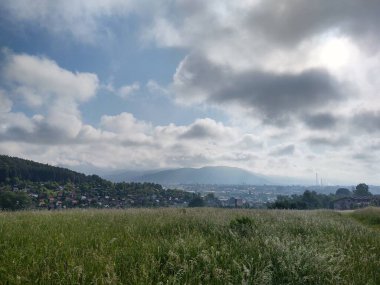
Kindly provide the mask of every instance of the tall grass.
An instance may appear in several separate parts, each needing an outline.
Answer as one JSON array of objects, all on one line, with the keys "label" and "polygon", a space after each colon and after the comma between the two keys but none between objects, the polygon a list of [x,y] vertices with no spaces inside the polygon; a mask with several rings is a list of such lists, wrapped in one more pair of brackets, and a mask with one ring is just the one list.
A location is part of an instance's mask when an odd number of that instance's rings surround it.
[{"label": "tall grass", "polygon": [[327,211],[264,211],[209,209],[140,209],[136,210],[96,210],[80,211],[0,213],[0,284],[380,284],[380,235],[378,231],[359,223],[348,215]]},{"label": "tall grass", "polygon": [[351,213],[351,216],[359,221],[363,223],[374,227],[378,227],[380,230],[380,209],[378,206],[377,208],[373,207],[368,207],[370,208],[365,208],[357,210]]}]

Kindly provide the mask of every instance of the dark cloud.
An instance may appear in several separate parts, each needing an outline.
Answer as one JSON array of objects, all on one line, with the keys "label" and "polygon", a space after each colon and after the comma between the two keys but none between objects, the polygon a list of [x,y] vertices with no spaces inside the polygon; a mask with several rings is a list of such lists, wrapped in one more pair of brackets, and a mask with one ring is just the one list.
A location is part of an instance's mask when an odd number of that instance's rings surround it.
[{"label": "dark cloud", "polygon": [[241,104],[251,106],[261,112],[267,120],[272,121],[272,119],[281,119],[291,114],[307,111],[315,107],[319,107],[333,100],[337,100],[340,96],[338,86],[327,72],[322,70],[308,70],[298,74],[293,74],[289,73],[281,74],[257,71],[248,72],[244,74],[238,74],[234,85],[228,86],[217,94],[217,100],[224,101],[237,101]]},{"label": "dark cloud", "polygon": [[8,128],[6,132],[1,134],[0,141],[17,141],[30,143],[34,144],[53,145],[60,145],[64,144],[73,143],[73,139],[68,137],[62,130],[52,127],[46,124],[41,124],[35,126],[34,130],[28,130],[24,128],[16,126],[12,126]]},{"label": "dark cloud", "polygon": [[295,151],[295,146],[293,145],[289,145],[287,146],[281,147],[271,152],[270,155],[275,156],[282,156],[293,155]]},{"label": "dark cloud", "polygon": [[305,0],[287,1],[267,0],[269,1],[262,1],[258,6],[247,13],[246,20],[246,24],[252,27],[252,32],[270,40],[282,46],[286,45],[290,46],[317,35],[333,31],[350,35],[356,38],[366,40],[371,39],[375,39],[379,40],[378,27],[380,23],[380,2],[369,0],[360,1],[354,0],[338,0],[332,1],[328,0],[310,1]]},{"label": "dark cloud", "polygon": [[339,121],[339,118],[329,113],[321,113],[312,115],[307,115],[303,116],[304,122],[309,128],[316,129],[331,129],[335,128]]},{"label": "dark cloud", "polygon": [[370,152],[371,151],[380,151],[380,143],[372,143],[374,144],[370,144],[368,148]]},{"label": "dark cloud", "polygon": [[71,116],[64,116],[65,121],[57,121],[54,117],[50,116],[46,118],[40,115],[36,115],[31,118],[27,117],[24,113],[16,113],[10,112],[8,113],[0,114],[0,141],[11,141],[45,145],[59,145],[80,142],[77,139],[78,132],[81,127],[81,122],[76,120],[76,118]]},{"label": "dark cloud", "polygon": [[370,153],[366,152],[359,152],[352,155],[352,157],[353,159],[358,160],[360,161],[369,163],[376,162],[378,161],[377,157]]},{"label": "dark cloud", "polygon": [[370,133],[372,132],[376,132],[380,131],[380,111],[363,111],[359,113],[358,113],[353,116],[351,120],[351,124],[356,130],[361,131],[365,131]]},{"label": "dark cloud", "polygon": [[196,120],[193,124],[189,125],[185,131],[179,135],[179,139],[213,139],[225,137],[230,137],[232,133],[230,128],[226,127],[222,124],[218,123],[213,120],[207,118],[205,119],[200,119]]},{"label": "dark cloud", "polygon": [[336,147],[349,145],[351,143],[351,139],[348,137],[343,136],[339,137],[323,136],[314,136],[307,138],[306,141],[309,145],[316,146],[329,146]]},{"label": "dark cloud", "polygon": [[202,139],[212,137],[214,136],[214,134],[213,130],[204,125],[196,124],[198,125],[193,125],[191,128],[181,135],[180,134],[180,138],[189,139]]},{"label": "dark cloud", "polygon": [[181,65],[175,76],[175,80],[174,87],[178,96],[183,96],[185,100],[199,97],[203,100],[210,101],[217,104],[237,104],[247,109],[260,114],[265,122],[276,124],[281,124],[285,122],[292,116],[296,114],[300,114],[326,106],[333,102],[337,102],[343,98],[341,90],[342,86],[324,69],[311,69],[298,73],[277,73],[258,70],[254,70],[243,72],[235,72],[225,67],[214,64],[202,57],[196,56],[188,56]]}]

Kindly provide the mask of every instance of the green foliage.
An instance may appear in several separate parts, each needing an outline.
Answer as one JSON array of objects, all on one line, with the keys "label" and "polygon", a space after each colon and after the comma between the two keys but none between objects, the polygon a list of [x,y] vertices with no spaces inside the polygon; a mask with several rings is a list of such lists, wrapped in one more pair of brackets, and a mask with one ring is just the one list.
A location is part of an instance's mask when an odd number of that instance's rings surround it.
[{"label": "green foliage", "polygon": [[10,210],[14,211],[15,210],[19,210],[27,208],[31,203],[31,201],[27,194],[8,191],[0,191],[0,210]]},{"label": "green foliage", "polygon": [[370,207],[368,208],[360,209],[350,214],[353,217],[359,221],[363,223],[368,225],[380,227],[380,208]]},{"label": "green foliage", "polygon": [[376,230],[359,223],[350,216],[327,211],[261,211],[200,208],[194,209],[144,209],[121,211],[116,210],[100,211],[93,210],[83,211],[0,213],[0,284],[6,284],[380,284],[380,236]]},{"label": "green foliage", "polygon": [[353,192],[354,196],[371,196],[372,194],[369,190],[369,189],[368,185],[364,183],[361,183],[357,185],[355,190]]},{"label": "green foliage", "polygon": [[247,237],[251,235],[254,228],[254,223],[252,219],[246,216],[242,217],[239,217],[231,221],[229,227],[230,225],[231,230],[237,234],[238,235],[243,237]]},{"label": "green foliage", "polygon": [[[162,207],[174,205],[182,205],[190,201],[194,195],[187,192],[174,189],[165,189],[160,185],[152,183],[117,183],[115,184],[96,175],[89,175],[89,176],[62,168],[47,165],[23,159],[0,155],[0,189],[11,191],[20,189],[33,197],[32,201],[31,208],[86,207]],[[25,208],[27,204],[17,205],[8,205],[13,201],[19,203],[17,199],[10,199],[13,194],[9,194],[7,199],[8,203],[4,208],[9,209],[20,209]]]},{"label": "green foliage", "polygon": [[203,199],[198,195],[196,196],[189,202],[188,207],[204,207],[205,205],[205,203]]},{"label": "green foliage", "polygon": [[337,196],[345,197],[343,196],[351,196],[352,194],[352,193],[349,189],[345,188],[338,188],[335,194]]},{"label": "green foliage", "polygon": [[53,181],[63,183],[70,181],[74,183],[82,183],[86,182],[96,184],[110,183],[95,175],[87,176],[81,173],[75,172],[65,168],[51,166],[46,164],[39,163],[32,161],[4,155],[0,155],[0,183],[10,183],[17,186],[21,181],[26,180],[37,182],[42,182]]},{"label": "green foliage", "polygon": [[300,209],[302,210],[309,209],[332,208],[332,202],[336,197],[333,195],[327,195],[319,193],[312,191],[306,190],[302,195],[298,195],[286,196],[279,195],[274,203],[269,204],[267,208],[276,209]]}]

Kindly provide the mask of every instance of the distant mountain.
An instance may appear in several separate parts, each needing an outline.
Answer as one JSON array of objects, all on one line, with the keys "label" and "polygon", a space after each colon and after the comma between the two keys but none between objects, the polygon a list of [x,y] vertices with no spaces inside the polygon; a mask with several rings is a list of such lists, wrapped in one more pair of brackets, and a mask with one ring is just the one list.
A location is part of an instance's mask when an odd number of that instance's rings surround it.
[{"label": "distant mountain", "polygon": [[70,170],[66,168],[57,167],[15,157],[12,157],[4,155],[0,155],[0,183],[17,179],[22,180],[28,180],[34,182],[45,182],[49,181],[61,183],[71,181],[71,182],[80,183],[86,182],[103,183],[105,180],[96,175],[87,175]]},{"label": "distant mountain", "polygon": [[314,185],[315,182],[308,179],[299,178],[295,177],[280,176],[276,176],[272,175],[270,176],[266,176],[268,180],[270,180],[273,184],[274,185]]},{"label": "distant mountain", "polygon": [[254,184],[259,185],[271,183],[263,176],[257,175],[251,172],[239,168],[220,166],[215,167],[191,168],[184,168],[167,170],[157,171],[149,171],[148,173],[140,172],[127,172],[105,177],[112,181],[119,181],[150,182],[169,185],[167,184]]},{"label": "distant mountain", "polygon": [[153,174],[159,172],[156,170],[149,170],[145,171],[141,170],[142,171],[135,170],[137,171],[128,171],[112,173],[113,174],[100,175],[106,179],[116,183],[121,182],[137,182],[141,181],[141,178],[147,175]]}]

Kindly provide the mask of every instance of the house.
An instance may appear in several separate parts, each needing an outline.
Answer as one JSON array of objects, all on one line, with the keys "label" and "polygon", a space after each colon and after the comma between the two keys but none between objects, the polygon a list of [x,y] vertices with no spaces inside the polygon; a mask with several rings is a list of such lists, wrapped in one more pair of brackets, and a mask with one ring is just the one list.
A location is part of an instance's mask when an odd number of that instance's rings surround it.
[{"label": "house", "polygon": [[375,196],[354,197],[343,197],[333,201],[333,208],[337,210],[347,210],[351,209],[362,208],[370,206],[380,206],[380,195],[373,195]]},{"label": "house", "polygon": [[227,203],[227,207],[234,207],[236,208],[243,207],[245,201],[243,199],[239,198],[236,198],[232,197],[228,199]]},{"label": "house", "polygon": [[62,201],[57,201],[55,205],[55,208],[61,209],[62,207]]}]

